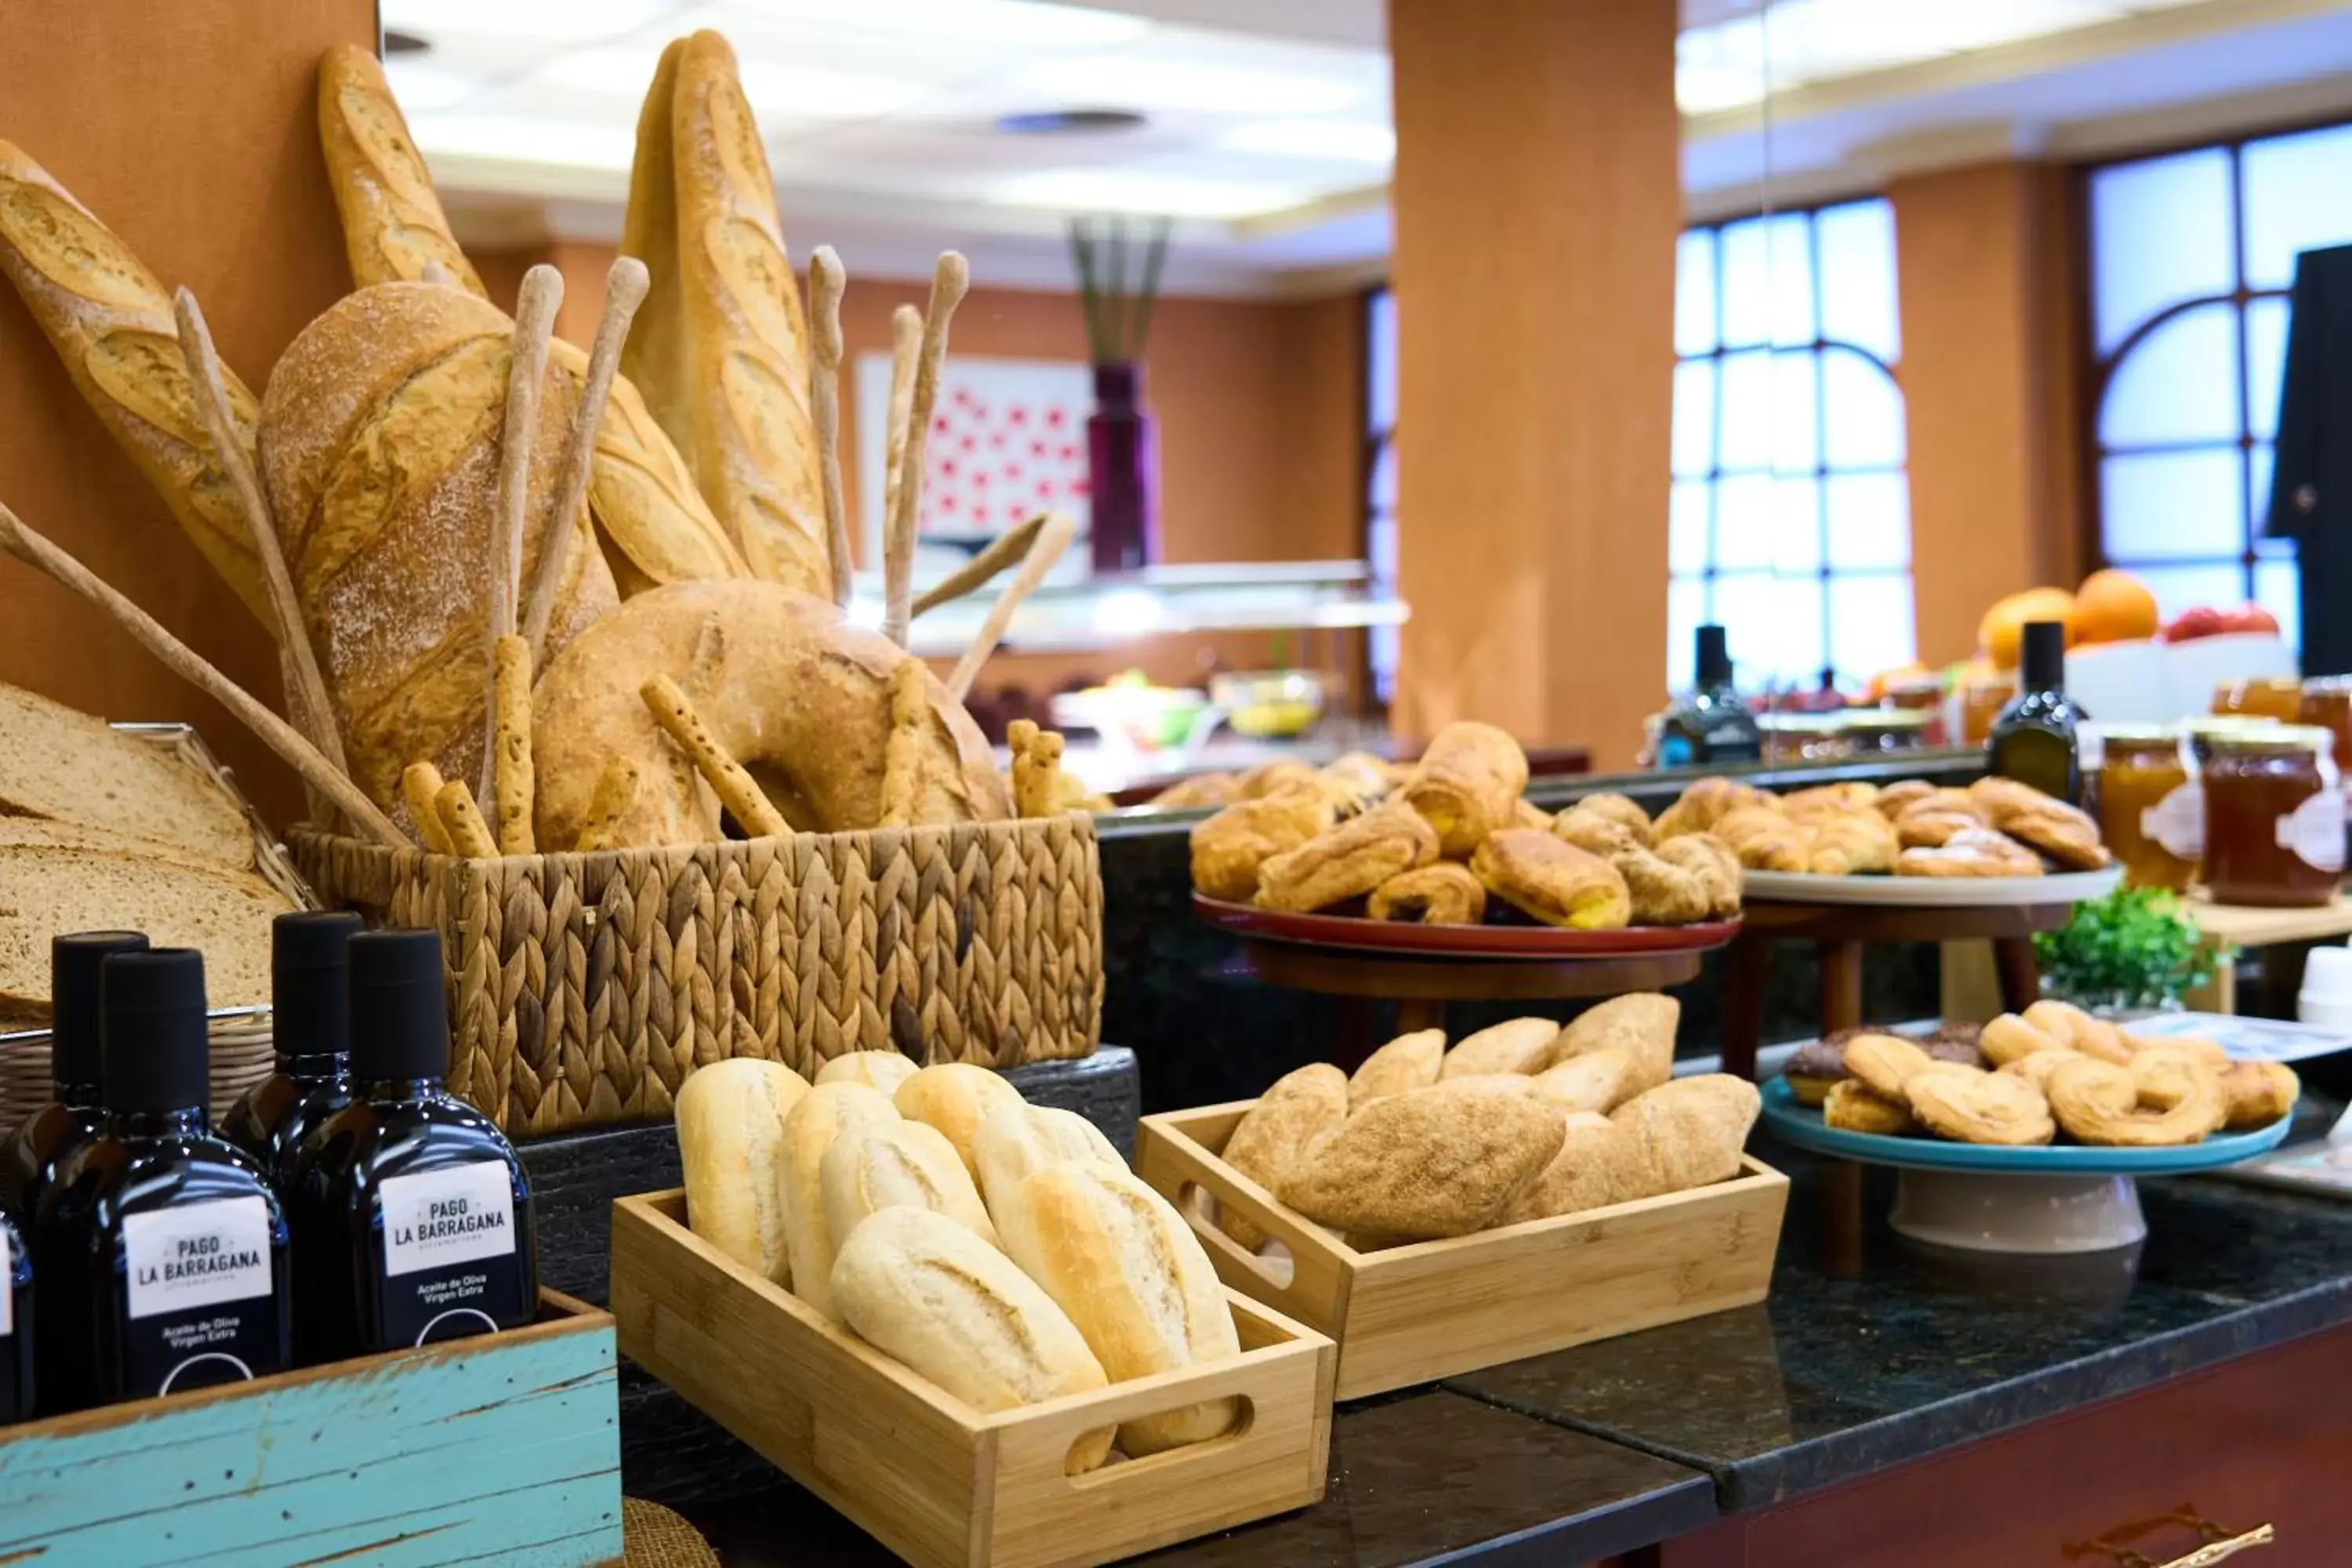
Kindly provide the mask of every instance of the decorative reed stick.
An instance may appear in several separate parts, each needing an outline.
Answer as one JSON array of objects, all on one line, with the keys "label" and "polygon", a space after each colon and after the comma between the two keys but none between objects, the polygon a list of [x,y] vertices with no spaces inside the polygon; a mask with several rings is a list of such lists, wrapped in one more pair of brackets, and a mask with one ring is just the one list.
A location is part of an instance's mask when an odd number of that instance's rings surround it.
[{"label": "decorative reed stick", "polygon": [[608,268],[604,298],[581,397],[562,455],[559,489],[532,576],[520,626],[535,665],[543,655],[546,636],[569,551],[563,548],[572,520],[579,515],[589,488],[601,420],[630,325],[647,291],[650,279],[643,260],[622,255]]},{"label": "decorative reed stick", "polygon": [[1169,218],[1155,219],[1146,244],[1137,289],[1131,294],[1127,288],[1128,238],[1124,220],[1113,218],[1107,245],[1098,242],[1091,224],[1079,218],[1069,225],[1069,242],[1092,363],[1099,364],[1136,361],[1143,355],[1171,228]]},{"label": "decorative reed stick", "polygon": [[915,617],[972,591],[1023,557],[1046,520],[1043,513],[1034,515],[990,542],[980,552],[937,584],[913,599],[910,615]]},{"label": "decorative reed stick", "polygon": [[844,354],[839,310],[846,280],[837,254],[828,246],[815,248],[809,268],[809,309],[813,343],[810,397],[819,456],[834,601],[845,608],[852,595],[853,569],[839,451],[839,367]]},{"label": "decorative reed stick", "polygon": [[1060,512],[1045,516],[1019,569],[993,603],[980,630],[946,682],[950,694],[959,702],[963,700],[981,669],[995,647],[1021,603],[1033,593],[1075,537],[1077,525],[1073,518]]},{"label": "decorative reed stick", "polygon": [[920,347],[917,359],[890,539],[901,548],[897,580],[887,584],[885,630],[894,642],[905,647],[910,613],[911,570],[929,430],[953,313],[969,289],[969,265],[962,254],[950,250],[940,256],[926,311]]},{"label": "decorative reed stick", "polygon": [[[525,513],[537,433],[539,407],[553,319],[562,298],[562,276],[555,268],[541,263],[528,269],[522,280],[512,336],[488,565],[488,646],[518,630]],[[492,799],[497,748],[498,710],[495,678],[485,684],[483,756],[476,799]]]},{"label": "decorative reed stick", "polygon": [[898,491],[913,393],[914,370],[923,330],[922,313],[913,305],[901,304],[892,313],[893,343],[891,377],[888,395],[884,505],[883,510],[886,564],[888,552],[887,534],[898,510]]}]

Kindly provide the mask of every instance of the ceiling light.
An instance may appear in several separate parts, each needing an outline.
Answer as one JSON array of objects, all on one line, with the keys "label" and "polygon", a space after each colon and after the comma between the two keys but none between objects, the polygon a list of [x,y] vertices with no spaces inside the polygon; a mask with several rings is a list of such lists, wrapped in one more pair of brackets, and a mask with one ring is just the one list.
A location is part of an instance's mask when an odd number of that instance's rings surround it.
[{"label": "ceiling light", "polygon": [[1131,213],[1229,219],[1296,206],[1304,198],[1294,189],[1255,182],[1228,181],[1155,173],[1114,165],[1044,170],[1019,174],[997,184],[989,197],[997,204],[1039,207],[1074,213]]},{"label": "ceiling light", "polygon": [[1307,72],[1208,65],[1134,55],[1110,54],[1039,59],[1016,73],[1010,86],[1016,90],[1049,99],[1109,103],[1139,109],[1221,113],[1326,113],[1352,107],[1363,95],[1358,84]]},{"label": "ceiling light", "polygon": [[1152,30],[1151,22],[1118,10],[1034,0],[858,0],[845,6],[837,0],[730,0],[721,12],[702,23],[725,32],[732,16],[752,18],[764,25],[804,23],[839,29],[919,35],[928,40],[965,40],[1003,45],[1058,47],[1102,47],[1129,42]]},{"label": "ceiling light", "polygon": [[646,26],[676,8],[675,0],[382,0],[379,18],[383,26],[430,37],[441,34],[526,38],[558,42],[621,35]]},{"label": "ceiling light", "polygon": [[1384,166],[1393,162],[1396,138],[1391,126],[1378,121],[1323,119],[1254,121],[1235,126],[1219,139],[1219,146],[1231,151],[1307,161]]},{"label": "ceiling light", "polygon": [[383,64],[394,99],[405,114],[446,108],[464,100],[481,89],[482,81],[475,76],[424,61],[393,55]]},{"label": "ceiling light", "polygon": [[999,117],[996,129],[1007,134],[1041,136],[1072,134],[1097,134],[1139,130],[1148,123],[1146,117],[1131,110],[1095,109],[1069,109],[1062,110],[1010,113]]},{"label": "ceiling light", "polygon": [[626,171],[635,154],[634,127],[626,122],[565,120],[536,115],[441,112],[415,115],[410,123],[417,144],[427,153],[578,168]]}]

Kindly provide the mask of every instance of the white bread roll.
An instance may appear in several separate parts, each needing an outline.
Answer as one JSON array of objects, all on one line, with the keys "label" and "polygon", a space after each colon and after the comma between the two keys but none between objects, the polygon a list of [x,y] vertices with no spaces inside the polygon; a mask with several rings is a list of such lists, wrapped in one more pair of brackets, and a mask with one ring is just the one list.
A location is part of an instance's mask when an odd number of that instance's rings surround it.
[{"label": "white bread roll", "polygon": [[886,1097],[862,1084],[835,1083],[811,1089],[787,1116],[783,1131],[785,1163],[783,1184],[791,1265],[795,1294],[814,1310],[829,1317],[837,1317],[831,1300],[830,1280],[837,1246],[825,1215],[821,1173],[823,1159],[837,1137],[851,1129],[897,1121],[898,1115]]},{"label": "white bread roll", "polygon": [[899,1115],[930,1124],[947,1136],[976,1180],[979,1174],[973,1146],[978,1125],[989,1112],[1001,1107],[1023,1107],[1026,1103],[1008,1081],[990,1069],[969,1064],[950,1063],[922,1068],[898,1088],[892,1098]]},{"label": "white bread roll", "polygon": [[[995,1216],[1004,1250],[1066,1311],[1115,1383],[1239,1354],[1238,1334],[1213,1266],[1176,1210],[1140,1179],[1095,1164],[1068,1163],[1047,1166],[1023,1182]],[[1123,1451],[1137,1457],[1217,1436],[1230,1428],[1237,1415],[1234,1401],[1223,1398],[1126,1423],[1118,1430]]]},{"label": "white bread roll", "polygon": [[993,1247],[998,1237],[968,1172],[944,1135],[923,1123],[900,1120],[846,1130],[835,1139],[820,1162],[820,1186],[828,1228],[837,1246],[845,1241],[866,1216],[889,1207],[910,1206],[933,1210],[959,1222]]},{"label": "white bread roll", "polygon": [[903,1083],[919,1070],[916,1063],[900,1052],[888,1050],[850,1052],[828,1060],[819,1068],[814,1081],[819,1084],[845,1081],[862,1083],[891,1097]]},{"label": "white bread roll", "polygon": [[1063,1109],[1025,1105],[995,1107],[983,1117],[973,1138],[980,1188],[992,1211],[1010,1197],[1023,1181],[1038,1170],[1061,1163],[1098,1163],[1121,1173],[1129,1169],[1114,1145],[1086,1118]]},{"label": "white bread roll", "polygon": [[797,1073],[777,1062],[738,1057],[715,1062],[689,1073],[676,1097],[676,1120],[691,1231],[735,1260],[786,1288],[791,1284],[787,1216],[783,1188],[783,1128],[789,1113],[811,1088]]}]

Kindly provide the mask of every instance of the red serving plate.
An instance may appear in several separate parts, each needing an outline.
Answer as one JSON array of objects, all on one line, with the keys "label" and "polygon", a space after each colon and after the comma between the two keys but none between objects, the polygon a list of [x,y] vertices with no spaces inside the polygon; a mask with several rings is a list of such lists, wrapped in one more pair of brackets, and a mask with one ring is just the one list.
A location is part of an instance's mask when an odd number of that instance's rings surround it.
[{"label": "red serving plate", "polygon": [[1192,898],[1196,912],[1213,924],[1247,937],[1368,952],[1480,958],[1569,960],[1583,957],[1619,957],[1711,950],[1727,944],[1741,929],[1738,919],[1675,927],[1640,926],[1585,931],[1541,925],[1441,924],[1375,921],[1360,916],[1279,912],[1207,897],[1196,891]]}]

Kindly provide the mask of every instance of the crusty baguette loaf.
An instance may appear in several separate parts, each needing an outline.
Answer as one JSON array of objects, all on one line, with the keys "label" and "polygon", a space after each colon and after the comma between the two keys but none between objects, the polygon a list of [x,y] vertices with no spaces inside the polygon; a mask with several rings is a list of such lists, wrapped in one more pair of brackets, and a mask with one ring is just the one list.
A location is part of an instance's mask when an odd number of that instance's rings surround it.
[{"label": "crusty baguette loaf", "polygon": [[[258,448],[277,526],[335,705],[354,783],[396,818],[405,812],[397,784],[408,763],[430,760],[451,780],[479,775],[488,668],[489,543],[512,323],[488,302],[451,288],[399,281],[366,288],[342,300],[308,325],[280,358],[264,396]],[[579,630],[618,603],[610,574],[581,518],[553,531],[554,546],[570,552],[547,637],[550,662]],[[530,493],[550,494],[579,388],[575,378],[551,367],[542,384]],[[551,532],[543,509],[526,512],[523,578],[529,580]]]},{"label": "crusty baguette loaf", "polygon": [[250,1005],[270,1000],[271,921],[295,906],[257,875],[176,857],[35,845],[0,846],[0,1009],[42,1016],[48,1008],[51,938],[55,933],[88,930],[134,930],[148,932],[156,947],[192,947],[204,952],[208,1002],[215,1007]]},{"label": "crusty baguette loaf", "polygon": [[804,1079],[782,1064],[753,1058],[731,1058],[703,1066],[688,1075],[676,1098],[676,1121],[691,1231],[735,1260],[788,1289],[791,1284],[784,1175],[783,1126],[791,1110],[810,1089]]},{"label": "crusty baguette loaf", "polygon": [[[1213,1265],[1182,1218],[1162,1196],[1133,1175],[1092,1163],[1067,1163],[1047,1166],[1022,1183],[996,1217],[1005,1251],[1069,1316],[1114,1383],[1239,1354],[1238,1334]],[[1230,1428],[1237,1414],[1234,1400],[1220,1399],[1122,1424],[1118,1436],[1123,1451],[1137,1457],[1217,1436]]]},{"label": "crusty baguette loaf", "polygon": [[235,803],[209,780],[152,743],[118,731],[105,721],[20,689],[0,682],[0,813],[48,820],[98,832],[164,845],[205,860],[249,869],[255,859],[252,828]]},{"label": "crusty baguette loaf", "polygon": [[973,1146],[981,1192],[991,1208],[1008,1200],[1028,1175],[1049,1165],[1065,1163],[1097,1163],[1122,1172],[1128,1166],[1110,1142],[1087,1118],[1063,1109],[1026,1105],[1000,1105],[984,1114],[975,1132]]},{"label": "crusty baguette loaf", "polygon": [[887,1097],[894,1095],[898,1088],[919,1070],[919,1064],[898,1051],[874,1050],[849,1052],[826,1061],[819,1069],[815,1080],[819,1084],[843,1081],[863,1083]]},{"label": "crusty baguette loaf", "polygon": [[851,1236],[865,1218],[887,1207],[912,1206],[932,1210],[958,1222],[994,1247],[997,1236],[972,1179],[945,1136],[925,1123],[903,1120],[849,1128],[835,1138],[820,1161],[819,1184],[828,1227],[837,1245]]},{"label": "crusty baguette loaf", "polygon": [[976,1180],[979,1173],[974,1149],[975,1135],[983,1118],[996,1109],[1025,1105],[1017,1089],[997,1073],[972,1064],[950,1063],[926,1067],[905,1080],[895,1092],[892,1100],[900,1115],[932,1125],[947,1137]]},{"label": "crusty baguette loaf", "polygon": [[421,279],[428,264],[441,266],[458,287],[486,298],[484,286],[451,233],[431,179],[374,54],[353,44],[331,46],[320,61],[317,103],[319,131],[355,287]]},{"label": "crusty baguette loaf", "polygon": [[[978,1410],[996,1412],[1101,1388],[1108,1381],[1104,1369],[1067,1315],[1009,1258],[950,1219],[926,1209],[905,1207],[878,1212],[858,1226],[841,1250],[829,1288],[845,1321],[859,1336]],[[1072,1473],[1094,1469],[1107,1458],[1113,1434],[1106,1429],[1078,1446],[1067,1464]]]},{"label": "crusty baguette loaf", "polygon": [[[1224,1162],[1271,1193],[1278,1188],[1283,1175],[1313,1140],[1344,1121],[1350,1111],[1348,1078],[1335,1065],[1316,1063],[1288,1072],[1271,1085],[1231,1132],[1221,1154]],[[1261,1227],[1236,1211],[1222,1211],[1217,1217],[1220,1228],[1240,1247],[1255,1252],[1266,1239]]]},{"label": "crusty baguette loaf", "polygon": [[784,247],[766,156],[728,43],[716,33],[702,31],[675,41],[666,49],[642,111],[622,250],[646,261],[652,282],[623,362],[625,370],[688,461],[704,496],[756,574],[829,601],[834,596],[818,456],[809,403],[809,331],[797,282]]},{"label": "crusty baguette loaf", "polygon": [[829,1289],[838,1244],[827,1222],[822,1183],[822,1162],[837,1136],[855,1128],[897,1121],[898,1114],[887,1099],[861,1083],[832,1083],[810,1089],[789,1112],[784,1124],[785,1168],[783,1179],[789,1247],[794,1292],[819,1313],[838,1317]]},{"label": "crusty baguette loaf", "polygon": [[[179,345],[171,295],[122,242],[34,161],[11,143],[0,140],[0,265],[52,343],[75,387],[158,492],[190,539],[266,627],[276,623],[249,530],[193,397],[190,376]],[[253,444],[257,405],[250,391],[224,365],[223,379],[232,425],[249,451]]]}]

